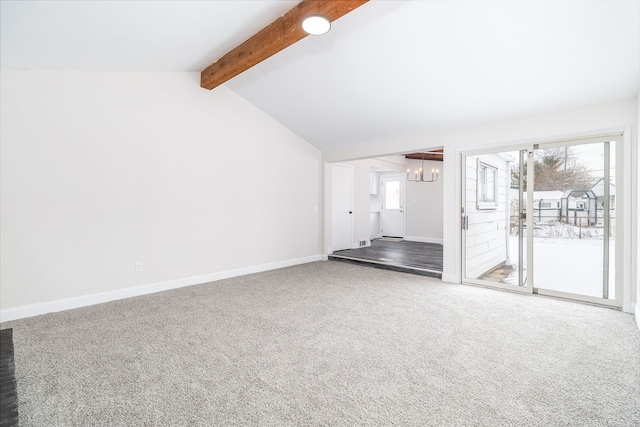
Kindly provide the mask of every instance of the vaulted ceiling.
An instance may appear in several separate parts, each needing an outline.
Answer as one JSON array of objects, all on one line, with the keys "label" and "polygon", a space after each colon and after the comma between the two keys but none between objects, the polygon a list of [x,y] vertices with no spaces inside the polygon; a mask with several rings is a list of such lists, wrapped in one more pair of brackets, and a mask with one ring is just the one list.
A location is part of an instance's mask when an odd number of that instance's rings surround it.
[{"label": "vaulted ceiling", "polygon": [[[606,102],[637,96],[640,80],[640,1],[393,1],[373,0],[335,21],[328,35],[308,37],[228,81],[226,85],[322,150],[398,136],[511,119]],[[296,5],[297,1],[272,0],[162,1],[0,1],[0,65],[3,70],[63,70],[200,71]]]}]

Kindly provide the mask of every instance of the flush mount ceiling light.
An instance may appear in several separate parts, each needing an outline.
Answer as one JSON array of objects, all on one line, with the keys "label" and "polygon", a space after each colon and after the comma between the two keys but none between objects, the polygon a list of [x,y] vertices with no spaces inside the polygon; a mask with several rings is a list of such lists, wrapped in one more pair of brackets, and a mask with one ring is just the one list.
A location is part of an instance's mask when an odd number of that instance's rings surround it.
[{"label": "flush mount ceiling light", "polygon": [[321,35],[325,34],[330,30],[331,26],[330,20],[321,15],[314,14],[316,15],[310,15],[305,18],[302,23],[302,27],[304,31],[311,35]]},{"label": "flush mount ceiling light", "polygon": [[[324,34],[331,28],[331,23],[364,4],[370,0],[302,0],[290,10],[221,57],[203,70],[200,75],[200,86],[209,90],[213,89],[284,49],[305,38],[309,34]],[[310,18],[316,16],[324,17],[324,30],[307,29],[306,24],[301,25],[302,18]]]}]

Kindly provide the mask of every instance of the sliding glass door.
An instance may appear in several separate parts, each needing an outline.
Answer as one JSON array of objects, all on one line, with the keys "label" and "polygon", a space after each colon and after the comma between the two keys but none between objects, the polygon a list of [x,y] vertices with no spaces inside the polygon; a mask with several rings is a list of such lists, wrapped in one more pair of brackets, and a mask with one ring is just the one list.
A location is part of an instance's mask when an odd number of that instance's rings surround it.
[{"label": "sliding glass door", "polygon": [[533,259],[535,284],[538,293],[596,302],[616,301],[615,275],[616,163],[616,140],[612,139],[592,142],[548,144],[534,148],[535,173],[533,199],[534,207]]},{"label": "sliding glass door", "polygon": [[621,288],[616,279],[616,160],[620,157],[616,150],[620,140],[617,136],[525,146],[511,151],[467,152],[462,157],[462,204],[461,209],[462,245],[462,269],[464,282],[530,293],[536,293],[614,306],[621,306]]},{"label": "sliding glass door", "polygon": [[526,292],[533,292],[527,279],[528,265],[526,237],[527,231],[526,216],[526,166],[529,155],[526,150],[472,154],[463,156],[464,176],[464,186],[462,206],[463,268],[464,282],[480,284]]}]

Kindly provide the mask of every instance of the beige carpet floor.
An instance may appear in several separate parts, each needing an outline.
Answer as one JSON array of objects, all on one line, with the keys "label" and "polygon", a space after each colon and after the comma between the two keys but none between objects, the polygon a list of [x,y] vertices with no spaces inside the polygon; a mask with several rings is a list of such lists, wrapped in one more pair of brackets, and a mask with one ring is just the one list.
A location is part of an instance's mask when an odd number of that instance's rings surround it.
[{"label": "beige carpet floor", "polygon": [[70,426],[303,425],[350,426],[354,425],[515,426],[640,426],[640,334],[631,315],[604,308],[461,285],[446,284],[436,279],[336,262],[319,262],[2,324],[13,328],[21,426]]}]

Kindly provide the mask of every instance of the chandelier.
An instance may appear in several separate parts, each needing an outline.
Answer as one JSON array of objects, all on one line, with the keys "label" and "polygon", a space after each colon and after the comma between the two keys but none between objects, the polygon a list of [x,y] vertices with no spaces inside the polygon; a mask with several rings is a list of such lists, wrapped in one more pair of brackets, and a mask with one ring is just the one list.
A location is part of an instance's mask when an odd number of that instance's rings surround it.
[{"label": "chandelier", "polygon": [[435,182],[438,180],[439,170],[435,168],[431,170],[431,179],[425,179],[425,171],[424,166],[425,156],[426,152],[422,152],[422,167],[415,170],[412,176],[411,171],[408,167],[407,172],[407,181],[412,182]]}]

